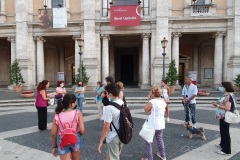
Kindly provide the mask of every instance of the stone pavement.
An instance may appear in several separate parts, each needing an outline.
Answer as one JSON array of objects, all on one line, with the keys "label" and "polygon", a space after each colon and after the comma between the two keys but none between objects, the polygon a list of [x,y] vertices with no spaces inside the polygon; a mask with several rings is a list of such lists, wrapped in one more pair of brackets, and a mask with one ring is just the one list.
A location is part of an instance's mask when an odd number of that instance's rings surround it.
[{"label": "stone pavement", "polygon": [[[232,154],[227,156],[215,154],[218,149],[213,145],[219,143],[219,130],[218,121],[214,118],[215,112],[215,108],[208,104],[197,104],[197,126],[205,129],[207,141],[201,140],[199,136],[194,136],[193,139],[189,139],[187,131],[181,124],[183,123],[184,115],[182,104],[170,104],[170,122],[166,124],[166,128],[164,131],[164,140],[166,149],[167,159],[182,160],[192,159],[194,158],[200,160],[222,160],[226,159],[235,160],[240,160],[240,135],[240,124],[235,125],[231,125],[230,129],[232,142]],[[0,160],[12,160],[16,159],[21,160],[51,160],[60,159],[52,156],[51,153],[51,140],[50,130],[40,132],[37,128],[37,116],[36,109],[32,106],[21,106],[19,107],[0,107]],[[82,160],[100,160],[105,159],[106,146],[103,147],[103,153],[99,154],[97,151],[98,144],[102,129],[103,122],[99,120],[96,106],[92,104],[90,105],[84,105],[84,117],[86,132],[83,138],[83,145],[81,157]],[[139,160],[143,157],[146,157],[145,145],[143,140],[138,134],[145,119],[146,119],[146,115],[143,110],[145,104],[130,104],[129,107],[130,107],[134,122],[134,135],[132,140],[128,145],[124,146],[121,156],[121,160]],[[127,89],[126,96],[141,97],[145,97],[148,93],[147,91],[136,89]],[[54,107],[50,106],[48,109],[48,128],[51,128],[54,111]],[[7,93],[10,95],[7,99],[13,99],[14,93],[2,90],[0,93],[1,97]],[[157,149],[155,140],[154,139],[153,148],[153,152],[156,153]],[[222,93],[212,92],[212,96],[217,97]],[[179,96],[180,92],[177,90],[173,96]],[[91,96],[94,96],[94,93],[87,93]],[[158,159],[155,154],[154,159]]]}]

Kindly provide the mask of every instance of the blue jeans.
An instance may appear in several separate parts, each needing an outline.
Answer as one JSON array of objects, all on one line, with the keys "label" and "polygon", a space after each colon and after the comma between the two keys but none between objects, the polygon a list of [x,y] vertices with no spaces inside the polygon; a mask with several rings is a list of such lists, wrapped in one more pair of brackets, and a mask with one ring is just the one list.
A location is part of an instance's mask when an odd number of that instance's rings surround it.
[{"label": "blue jeans", "polygon": [[83,109],[83,105],[84,97],[80,97],[82,98],[77,98],[77,109],[80,110],[81,113]]},{"label": "blue jeans", "polygon": [[[195,118],[196,112],[196,104],[195,103],[193,104],[186,104],[184,105],[185,115],[185,122],[189,122],[190,121],[190,117],[191,115],[192,124],[195,124],[196,122],[196,116]],[[189,112],[190,110],[190,114]]]}]

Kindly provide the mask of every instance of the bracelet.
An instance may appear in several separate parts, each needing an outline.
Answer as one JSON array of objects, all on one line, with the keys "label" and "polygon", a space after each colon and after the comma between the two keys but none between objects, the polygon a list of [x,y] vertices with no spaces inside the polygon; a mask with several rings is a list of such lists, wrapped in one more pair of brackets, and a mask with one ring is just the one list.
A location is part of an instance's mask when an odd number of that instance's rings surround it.
[{"label": "bracelet", "polygon": [[55,147],[51,147],[54,149],[58,148],[57,147],[56,145]]}]

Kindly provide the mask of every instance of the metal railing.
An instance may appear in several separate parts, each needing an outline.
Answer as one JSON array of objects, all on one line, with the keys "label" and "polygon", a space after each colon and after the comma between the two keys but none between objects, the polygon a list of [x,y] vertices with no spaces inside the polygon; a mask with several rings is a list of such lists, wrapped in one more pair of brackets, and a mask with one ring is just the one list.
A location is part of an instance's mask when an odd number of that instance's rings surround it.
[{"label": "metal railing", "polygon": [[209,13],[209,11],[210,5],[192,5],[192,12],[195,13]]}]

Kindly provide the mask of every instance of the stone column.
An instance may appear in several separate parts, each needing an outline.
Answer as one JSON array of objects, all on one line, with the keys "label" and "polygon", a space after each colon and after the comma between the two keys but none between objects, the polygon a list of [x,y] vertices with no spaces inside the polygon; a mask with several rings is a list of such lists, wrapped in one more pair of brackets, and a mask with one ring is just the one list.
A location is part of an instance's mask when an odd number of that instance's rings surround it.
[{"label": "stone column", "polygon": [[[60,65],[59,70],[60,72],[64,72],[65,70],[65,59],[64,52],[64,48],[60,48],[60,54],[59,52],[60,56],[59,54],[60,58],[60,64],[59,67]],[[66,74],[65,72],[64,74]]]},{"label": "stone column", "polygon": [[[68,81],[68,85],[72,85],[72,65],[70,60],[68,60],[68,79],[67,77]],[[75,69],[76,71],[76,66]]]},{"label": "stone column", "polygon": [[11,65],[13,61],[16,60],[16,48],[15,37],[13,36],[11,36],[6,39],[10,42],[11,42]]},{"label": "stone column", "polygon": [[[175,60],[176,64],[177,72],[178,75],[179,73],[179,37],[181,37],[181,33],[177,32],[173,32],[175,33],[172,33],[172,60]],[[177,83],[178,85],[178,82]]]},{"label": "stone column", "polygon": [[102,10],[102,16],[104,17],[108,17],[108,10],[107,9],[108,5],[107,1],[108,2],[107,0],[103,0],[102,3],[102,8],[101,6]]},{"label": "stone column", "polygon": [[213,73],[214,80],[213,87],[217,89],[221,83],[223,78],[222,74],[223,68],[223,36],[227,35],[226,34],[225,32],[218,32],[212,37],[215,38],[215,42],[214,57],[214,75]]},{"label": "stone column", "polygon": [[80,63],[80,58],[79,51],[80,53],[80,48],[78,44],[78,41],[80,41],[81,35],[74,35],[73,38],[74,41],[75,39],[75,75],[79,74],[78,73],[78,69],[80,66],[79,67]]},{"label": "stone column", "polygon": [[102,42],[102,83],[105,83],[105,79],[108,75],[109,77],[109,42],[110,38],[109,35],[105,34],[103,34],[102,36],[101,34]]},{"label": "stone column", "polygon": [[110,48],[110,50],[109,55],[110,53],[109,58],[109,62],[110,66],[109,70],[110,76],[112,76],[115,80],[115,56],[114,51],[114,47],[111,43]]},{"label": "stone column", "polygon": [[44,62],[44,48],[43,43],[47,41],[42,37],[40,36],[35,36],[34,39],[37,43],[37,57],[36,55],[37,59],[37,84],[43,80],[45,79],[45,73],[44,75],[45,70],[44,65],[45,67]]},{"label": "stone column", "polygon": [[198,46],[196,45],[194,45],[193,50],[193,65],[192,63],[193,67],[193,71],[198,71]]},{"label": "stone column", "polygon": [[149,89],[150,85],[149,87],[150,83],[149,85],[150,80],[149,67],[149,42],[150,34],[148,33],[144,33],[143,35],[142,33],[143,42],[142,51],[143,49],[142,58],[142,82],[141,89]]}]

